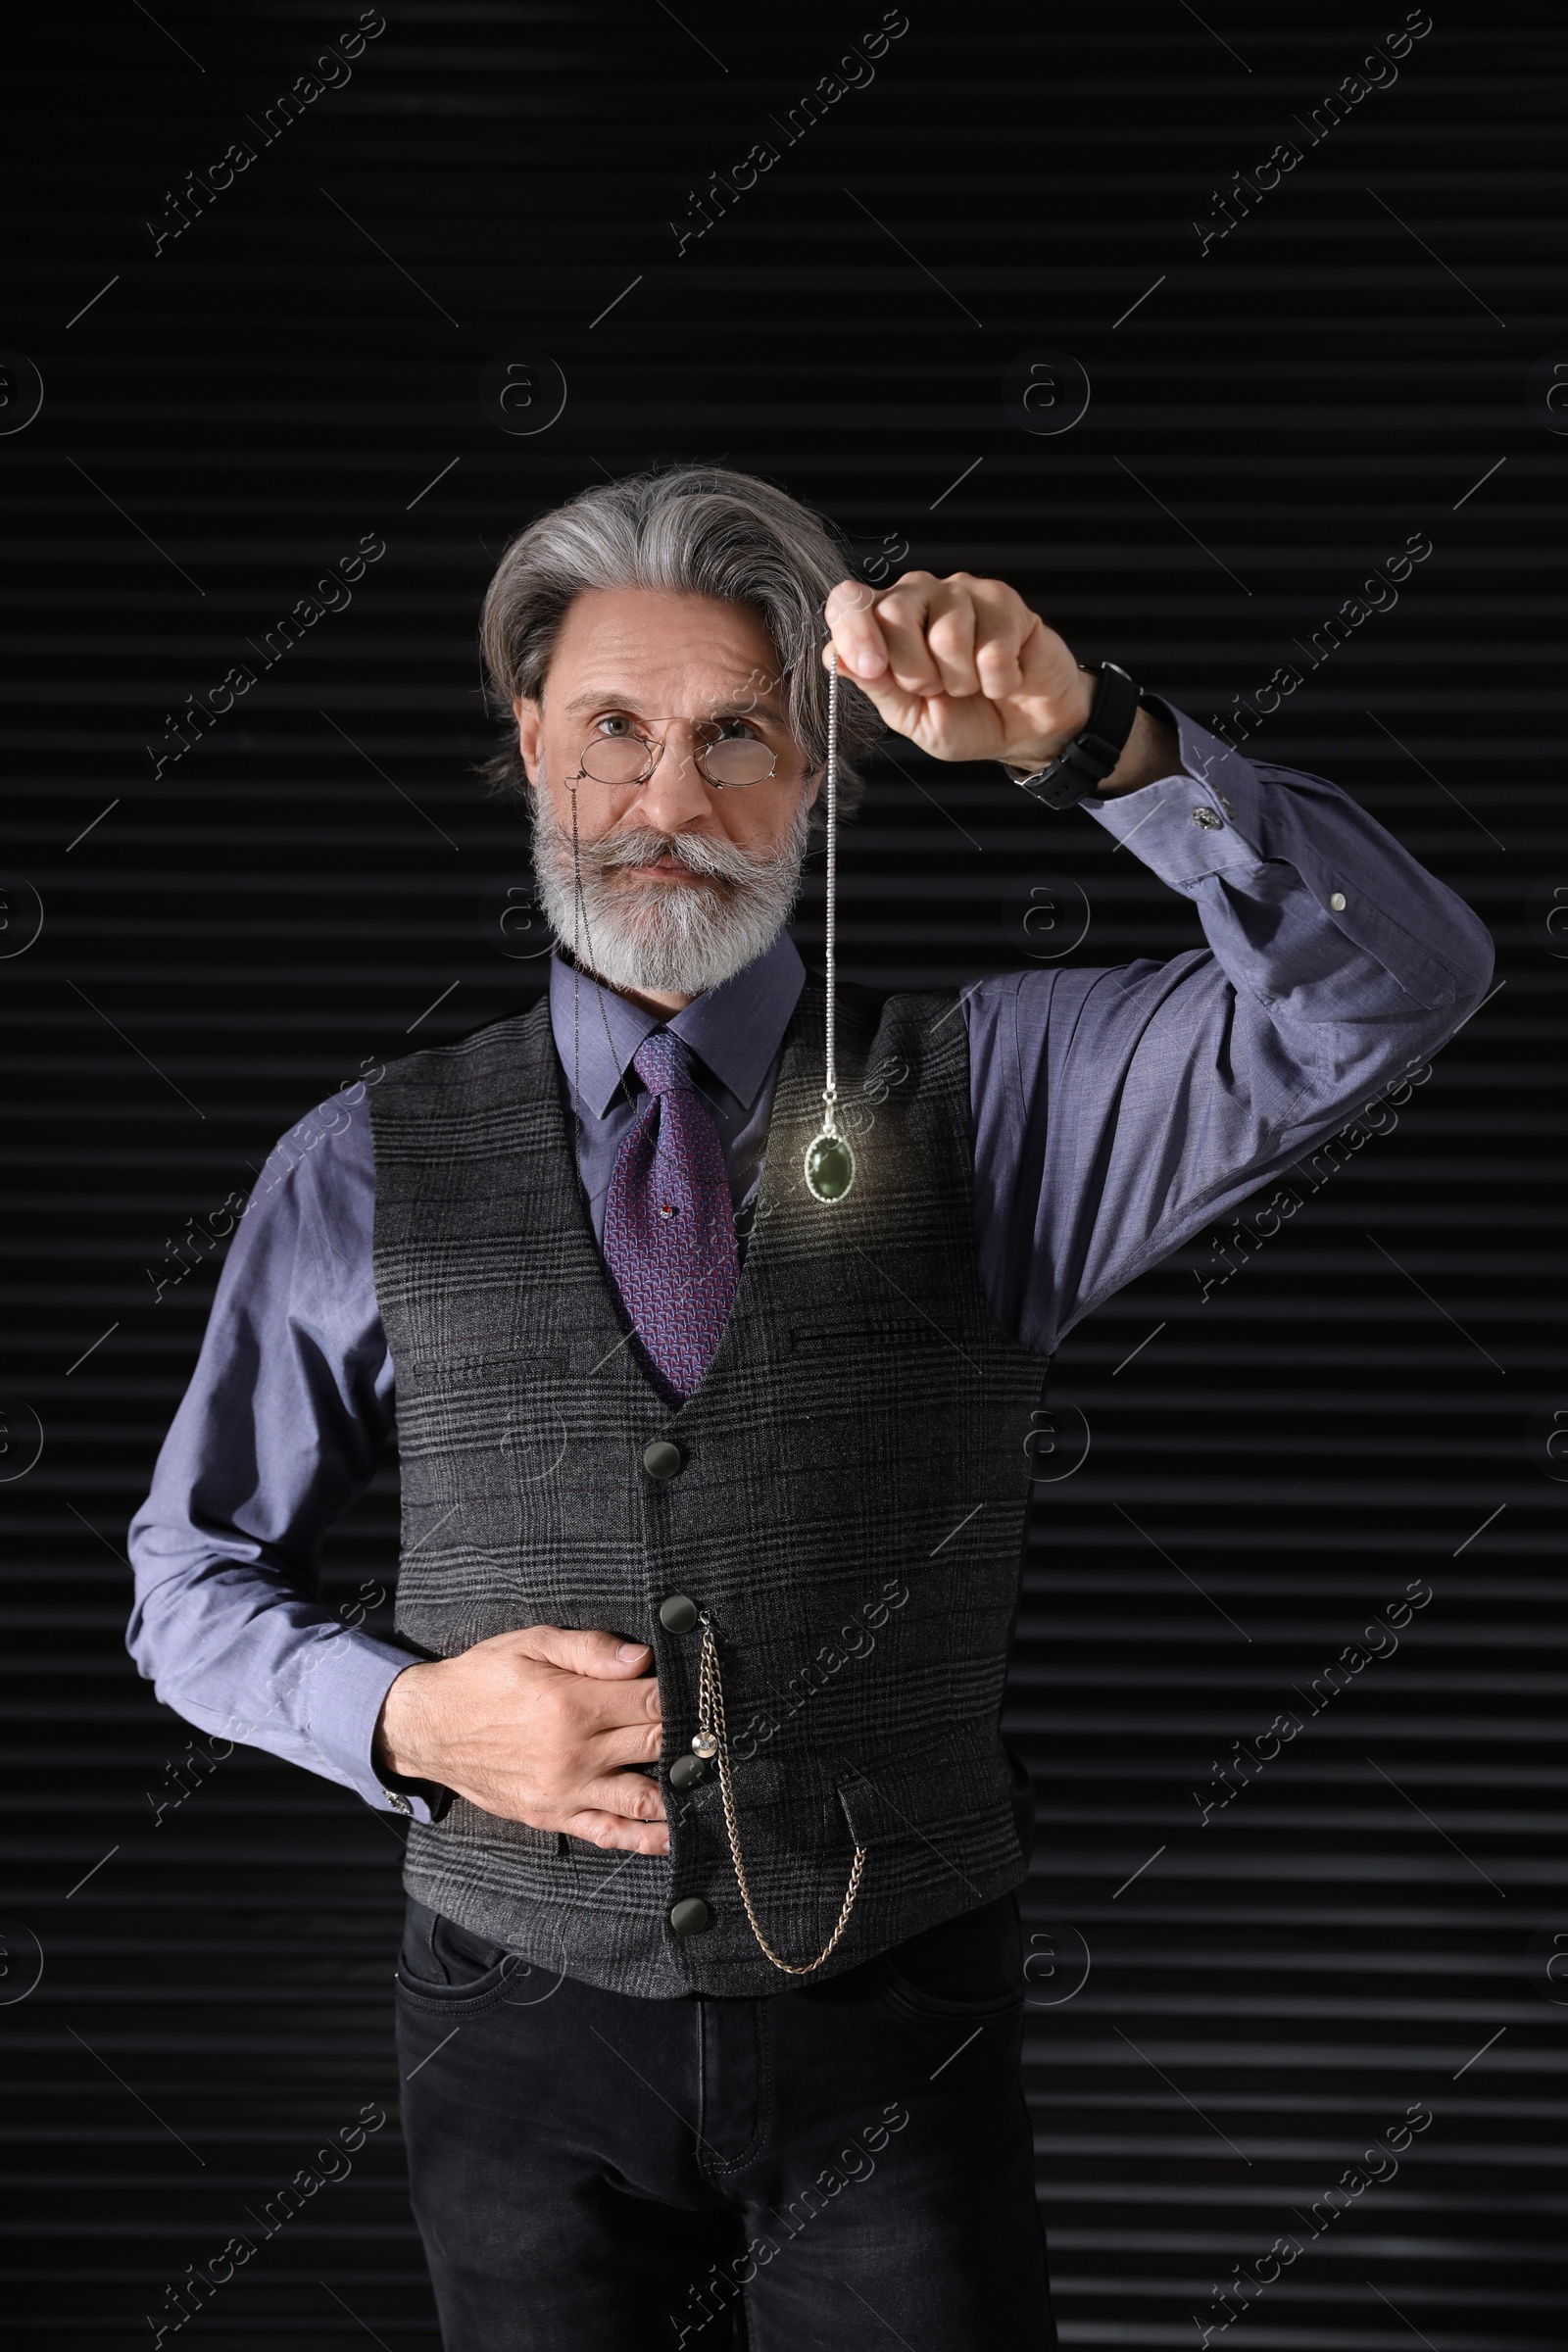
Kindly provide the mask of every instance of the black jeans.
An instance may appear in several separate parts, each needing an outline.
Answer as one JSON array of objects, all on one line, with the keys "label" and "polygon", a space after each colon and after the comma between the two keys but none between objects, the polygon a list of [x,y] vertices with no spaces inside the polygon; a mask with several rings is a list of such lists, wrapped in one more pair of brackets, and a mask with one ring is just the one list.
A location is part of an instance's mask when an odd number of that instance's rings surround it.
[{"label": "black jeans", "polygon": [[641,1999],[540,1973],[411,1900],[398,1976],[398,2043],[414,2208],[425,2245],[448,2352],[649,2352],[661,2346],[699,2352],[858,2352],[902,2342],[912,2352],[1042,2352],[1056,2345],[1019,2069],[1023,1990],[1018,1905],[1010,1894],[837,1978],[760,1998]]}]

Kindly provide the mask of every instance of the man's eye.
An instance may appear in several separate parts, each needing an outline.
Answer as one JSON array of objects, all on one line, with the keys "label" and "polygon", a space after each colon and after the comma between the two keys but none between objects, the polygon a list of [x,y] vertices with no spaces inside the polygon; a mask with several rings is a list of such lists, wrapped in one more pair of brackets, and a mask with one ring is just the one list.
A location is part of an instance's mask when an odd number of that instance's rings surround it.
[{"label": "man's eye", "polygon": [[632,731],[630,721],[623,714],[612,714],[601,719],[598,723],[600,731],[607,736],[623,739],[629,736]]}]

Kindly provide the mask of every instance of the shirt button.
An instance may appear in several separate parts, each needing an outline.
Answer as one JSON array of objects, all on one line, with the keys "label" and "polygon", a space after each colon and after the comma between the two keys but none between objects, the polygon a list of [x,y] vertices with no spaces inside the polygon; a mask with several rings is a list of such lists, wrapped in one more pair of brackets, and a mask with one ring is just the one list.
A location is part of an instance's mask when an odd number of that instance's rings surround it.
[{"label": "shirt button", "polygon": [[1341,892],[1336,892],[1331,895],[1329,902],[1331,909],[1338,912],[1345,910],[1347,903],[1345,894]]},{"label": "shirt button", "polygon": [[660,1483],[670,1481],[682,1471],[686,1463],[686,1457],[679,1446],[668,1440],[655,1440],[646,1446],[642,1455],[642,1466],[649,1477]]},{"label": "shirt button", "polygon": [[699,1612],[695,1603],[685,1594],[673,1593],[665,1598],[659,1608],[660,1623],[667,1632],[679,1635],[690,1634],[699,1623]]},{"label": "shirt button", "polygon": [[684,1754],[676,1758],[669,1768],[670,1785],[678,1790],[683,1791],[695,1786],[706,1777],[707,1765],[704,1760],[693,1754]]},{"label": "shirt button", "polygon": [[1203,828],[1211,830],[1223,829],[1223,820],[1216,810],[1207,805],[1198,805],[1191,810],[1192,821]]},{"label": "shirt button", "polygon": [[675,1935],[683,1936],[699,1935],[707,1931],[712,1923],[712,1915],[709,1905],[702,1898],[688,1897],[676,1902],[668,1912],[668,1924]]}]

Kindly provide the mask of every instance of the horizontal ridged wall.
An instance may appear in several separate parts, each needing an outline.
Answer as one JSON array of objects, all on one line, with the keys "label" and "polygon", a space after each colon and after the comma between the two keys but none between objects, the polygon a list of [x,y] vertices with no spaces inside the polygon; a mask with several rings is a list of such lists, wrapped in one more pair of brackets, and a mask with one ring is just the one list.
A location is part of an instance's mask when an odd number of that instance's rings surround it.
[{"label": "horizontal ridged wall", "polygon": [[[387,2119],[184,2333],[209,2347],[438,2344],[402,2176],[389,2020],[401,1833],[342,1792],[241,1748],[162,1813],[189,1737],[125,1659],[124,1531],[197,1349],[230,1202],[286,1126],[375,1059],[461,1035],[534,1001],[543,968],[493,944],[498,896],[528,867],[521,818],[484,793],[474,609],[506,537],[580,483],[665,457],[719,459],[777,478],[843,523],[869,577],[882,558],[1012,579],[1087,658],[1113,657],[1202,719],[1295,662],[1304,681],[1252,743],[1343,783],[1493,927],[1503,985],[1405,1102],[1196,1245],[1073,1333],[1053,1375],[1064,1476],[1043,1484],[1020,1616],[1009,1723],[1038,1776],[1027,2076],[1064,2344],[1517,2352],[1559,2343],[1564,1991],[1546,1973],[1562,1936],[1562,1508],[1548,1438],[1568,1394],[1561,1327],[1564,948],[1547,925],[1568,862],[1561,794],[1563,439],[1545,397],[1561,347],[1563,47],[1552,10],[1446,14],[1314,143],[1300,123],[1404,15],[1323,10],[1300,25],[1244,7],[911,11],[874,72],[791,143],[769,131],[882,12],[395,4],[341,86],[268,143],[244,129],[355,19],[345,6],[77,12],[53,69],[14,53],[5,125],[13,230],[1,344],[42,371],[42,412],[0,445],[6,528],[5,931],[0,952],[7,1203],[0,1375],[14,1468],[40,1427],[42,1456],[0,1484],[5,1588],[5,2274],[18,2341],[110,2351],[363,2110]],[[1044,893],[1077,964],[1175,954],[1200,938],[1192,913],[1079,815],[1049,819],[992,772],[942,768],[894,743],[844,849],[844,967],[871,986],[929,986],[1027,960]],[[382,1622],[395,1575],[396,1472],[389,1461],[328,1547],[327,1598]],[[565,412],[537,437],[503,435],[475,396],[487,361],[523,348],[565,371]],[[1026,432],[1003,380],[1043,349],[1077,360],[1092,397],[1070,432]],[[1299,648],[1414,533],[1433,544],[1397,601],[1313,667]],[[386,542],[342,609],[263,668],[277,618],[365,540]],[[146,220],[239,137],[257,160],[155,258]],[[678,254],[691,192],[773,136],[779,163]],[[1293,138],[1302,160],[1202,253],[1213,193]],[[240,663],[258,683],[177,762],[165,718]],[[1432,2122],[1329,2223],[1329,2187],[1412,2108]],[[821,942],[815,878],[796,928],[808,958]]]}]

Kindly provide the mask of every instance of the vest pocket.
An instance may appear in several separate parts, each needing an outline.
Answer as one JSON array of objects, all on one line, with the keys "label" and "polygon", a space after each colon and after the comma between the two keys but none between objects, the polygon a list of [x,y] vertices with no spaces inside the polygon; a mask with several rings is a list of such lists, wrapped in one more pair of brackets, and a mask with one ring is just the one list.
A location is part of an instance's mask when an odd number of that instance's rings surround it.
[{"label": "vest pocket", "polygon": [[872,1316],[862,1305],[850,1306],[836,1322],[819,1317],[810,1323],[790,1323],[787,1342],[792,1352],[817,1358],[833,1348],[853,1348],[866,1354],[884,1350],[895,1354],[913,1347],[928,1348],[947,1334],[940,1325],[934,1328],[932,1320],[894,1316]]},{"label": "vest pocket", "polygon": [[519,1380],[537,1379],[540,1375],[564,1376],[569,1364],[565,1350],[531,1347],[515,1347],[492,1353],[422,1357],[398,1370],[402,1385],[440,1391],[452,1387],[487,1386],[509,1375]]},{"label": "vest pocket", "polygon": [[561,1350],[533,1349],[492,1354],[420,1359],[399,1373],[397,1418],[406,1492],[421,1492],[411,1484],[429,1463],[435,1484],[426,1499],[446,1510],[457,1495],[466,1502],[513,1499],[519,1489],[547,1483],[560,1473],[570,1444],[565,1410],[567,1358]]},{"label": "vest pocket", "polygon": [[995,1721],[989,1718],[983,1722],[964,1725],[912,1753],[906,1748],[868,1766],[858,1767],[837,1787],[839,1798],[855,1843],[867,1846],[903,1838],[914,1842],[956,1832],[964,1824],[1012,1812],[1013,1774]]}]

